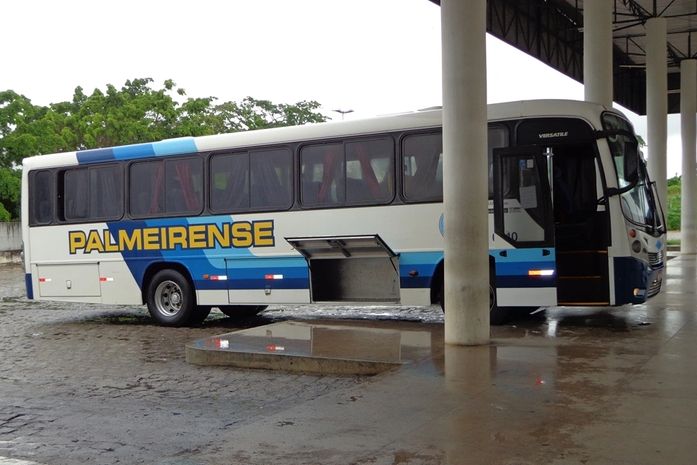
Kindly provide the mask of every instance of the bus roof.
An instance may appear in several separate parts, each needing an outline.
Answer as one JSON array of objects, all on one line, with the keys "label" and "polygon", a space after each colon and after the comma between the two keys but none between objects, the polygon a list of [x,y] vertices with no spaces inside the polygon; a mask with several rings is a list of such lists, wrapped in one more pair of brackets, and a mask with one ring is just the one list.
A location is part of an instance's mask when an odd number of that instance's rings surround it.
[{"label": "bus roof", "polygon": [[[431,128],[440,126],[442,122],[442,108],[436,108],[370,118],[239,132],[197,137],[190,137],[171,139],[155,142],[30,157],[23,159],[24,170],[133,159],[207,152],[218,150],[318,140],[357,135],[367,135],[393,131]],[[492,104],[488,105],[488,121],[499,121],[529,117],[564,117],[575,116],[586,120],[595,126],[599,126],[599,115],[604,111],[611,111],[621,114],[616,110],[599,104],[572,100],[530,100]]]}]

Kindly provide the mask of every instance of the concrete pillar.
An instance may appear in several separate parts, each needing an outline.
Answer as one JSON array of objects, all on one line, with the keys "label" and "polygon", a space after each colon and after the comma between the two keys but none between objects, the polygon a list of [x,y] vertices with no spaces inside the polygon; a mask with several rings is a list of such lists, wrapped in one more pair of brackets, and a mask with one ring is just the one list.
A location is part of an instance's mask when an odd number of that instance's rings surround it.
[{"label": "concrete pillar", "polygon": [[693,59],[681,61],[680,70],[681,74],[680,97],[681,123],[682,155],[681,211],[681,253],[693,254],[697,253],[697,145],[696,119],[697,115],[697,60]]},{"label": "concrete pillar", "polygon": [[646,85],[647,107],[648,169],[652,180],[656,181],[656,186],[661,203],[666,210],[667,206],[667,177],[666,173],[667,131],[667,61],[666,22],[665,18],[649,18],[646,23],[647,36],[646,51],[646,73],[647,81]]},{"label": "concrete pillar", "polygon": [[444,212],[445,220],[445,343],[467,345],[487,344],[489,340],[488,202],[487,135],[486,80],[486,0],[441,0],[443,79]]},{"label": "concrete pillar", "polygon": [[[482,415],[482,405],[488,406],[498,402],[497,391],[491,387],[496,382],[497,366],[497,349],[495,345],[472,347],[465,347],[446,344],[444,348],[444,380],[445,392],[438,391],[438,402],[444,405],[452,405],[457,409],[446,415],[440,415],[429,428],[442,425],[443,431],[437,433],[443,444],[444,459],[438,462],[447,465],[478,464],[492,463],[500,443],[491,440],[491,431],[499,431],[500,421],[497,415]],[[471,401],[472,393],[476,393],[476,402]],[[472,428],[473,419],[478,424]],[[479,447],[473,448],[474,443]]]},{"label": "concrete pillar", "polygon": [[612,33],[612,14],[613,2],[606,0],[584,0],[583,6],[584,20],[583,32],[584,50],[584,92],[586,101],[600,103],[608,107],[612,107],[613,95],[613,71],[612,54],[613,50]]}]

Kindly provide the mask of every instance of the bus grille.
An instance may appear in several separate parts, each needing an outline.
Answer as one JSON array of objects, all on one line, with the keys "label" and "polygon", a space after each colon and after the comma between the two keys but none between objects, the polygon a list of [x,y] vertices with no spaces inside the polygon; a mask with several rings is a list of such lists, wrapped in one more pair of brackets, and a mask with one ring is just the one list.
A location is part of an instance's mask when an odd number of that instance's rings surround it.
[{"label": "bus grille", "polygon": [[648,253],[648,258],[650,266],[654,268],[663,266],[664,257],[663,259],[663,250],[658,251],[660,252],[654,253]]}]

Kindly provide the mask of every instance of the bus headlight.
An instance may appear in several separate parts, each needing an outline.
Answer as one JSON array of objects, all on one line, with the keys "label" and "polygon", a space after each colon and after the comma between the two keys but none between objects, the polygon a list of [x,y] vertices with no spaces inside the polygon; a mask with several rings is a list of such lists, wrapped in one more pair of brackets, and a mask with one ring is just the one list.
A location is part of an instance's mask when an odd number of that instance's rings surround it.
[{"label": "bus headlight", "polygon": [[636,240],[634,242],[633,240],[631,247],[634,253],[640,253],[642,248],[641,245],[640,241]]}]

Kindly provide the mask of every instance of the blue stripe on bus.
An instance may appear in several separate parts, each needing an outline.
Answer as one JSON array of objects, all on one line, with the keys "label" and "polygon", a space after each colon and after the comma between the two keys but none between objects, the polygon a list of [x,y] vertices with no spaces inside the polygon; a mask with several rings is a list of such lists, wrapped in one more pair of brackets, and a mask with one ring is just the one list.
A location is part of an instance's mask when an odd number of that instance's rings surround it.
[{"label": "blue stripe on bus", "polygon": [[[124,250],[122,254],[136,282],[142,289],[145,272],[152,264],[163,261],[180,263],[189,271],[197,289],[263,289],[269,286],[275,289],[306,289],[310,287],[308,265],[303,257],[274,257],[254,256],[250,249],[218,249],[151,250]],[[527,276],[530,269],[555,269],[555,257],[553,248],[548,255],[543,255],[542,249],[507,249],[507,257],[501,257],[498,250],[489,251],[496,261],[497,286],[502,288],[517,287],[545,287],[554,286],[557,277]],[[430,289],[436,268],[444,256],[442,252],[405,252],[400,254],[400,287],[406,289]],[[124,221],[108,223],[112,237],[118,237],[118,230],[125,230],[130,236],[134,229],[183,226],[200,223],[215,223],[219,226],[235,220],[229,216],[216,216],[201,218],[171,218],[142,221]],[[203,275],[225,275],[228,279],[219,281],[202,279]],[[282,274],[284,279],[266,280],[268,274]]]},{"label": "blue stripe on bus", "polygon": [[400,287],[403,289],[416,289],[423,288],[430,289],[431,286],[432,276],[418,276],[414,277],[408,276],[400,276]]},{"label": "blue stripe on bus", "polygon": [[[121,251],[122,256],[137,284],[142,289],[145,272],[150,265],[163,260],[162,252],[158,250],[144,250],[125,250]],[[129,221],[108,222],[107,225],[110,233],[113,238],[117,238],[120,230],[126,231],[130,236],[134,230],[149,227],[145,221]]]},{"label": "blue stripe on bus", "polygon": [[174,139],[157,142],[152,144],[155,155],[160,156],[184,154],[196,153],[198,150],[193,137],[187,137],[186,138]]},{"label": "blue stripe on bus", "polygon": [[285,290],[294,290],[298,289],[305,290],[309,288],[309,282],[307,278],[285,278],[281,280],[270,280],[266,281],[262,278],[252,278],[248,279],[228,279],[228,281],[221,281],[199,280],[195,280],[195,286],[197,290],[262,290],[268,287],[274,290],[284,289]]},{"label": "blue stripe on bus", "polygon": [[[526,249],[491,249],[489,253],[495,258],[497,264],[502,261],[509,262],[543,261],[554,263],[556,260],[555,248],[528,248]],[[499,254],[504,251],[507,255],[504,257]],[[547,251],[549,255],[543,255],[543,250]]]},{"label": "blue stripe on bus", "polygon": [[27,298],[31,300],[33,300],[34,296],[33,295],[33,288],[32,277],[31,273],[26,273],[25,276],[25,282]]},{"label": "blue stripe on bus", "polygon": [[[531,288],[556,287],[556,259],[555,248],[530,248],[528,249],[509,249],[491,250],[490,255],[494,257],[496,268],[496,288]],[[551,276],[529,276],[529,270],[555,270]],[[505,251],[505,255],[500,254]]]},{"label": "blue stripe on bus", "polygon": [[174,139],[151,143],[135,144],[117,147],[83,150],[76,153],[79,164],[85,164],[96,163],[115,160],[123,160],[136,159],[155,156],[166,156],[197,153],[198,151],[194,138],[190,137]]},{"label": "blue stripe on bus", "polygon": [[[296,269],[307,268],[307,263],[304,257],[295,256],[285,257],[277,257],[269,258],[262,256],[251,256],[253,257],[237,258],[227,258],[228,268],[236,270],[242,269],[271,270],[279,268],[292,270]],[[264,273],[270,273],[268,270]]]},{"label": "blue stripe on bus", "polygon": [[[170,262],[182,264],[189,272],[193,280],[197,282],[202,279],[202,275],[226,275],[225,259],[244,258],[250,258],[254,257],[249,249],[236,248],[228,249],[198,249],[150,250],[123,250],[121,253],[132,275],[142,290],[145,272],[152,264],[160,262]],[[143,221],[125,221],[109,222],[108,226],[111,236],[116,238],[121,230],[125,231],[131,237],[133,230],[140,229],[179,226],[185,227],[199,222],[214,223],[220,227],[224,223],[235,221],[229,216],[212,216],[214,217],[195,218],[171,218],[155,219]],[[281,264],[280,259],[276,259],[274,265]]]},{"label": "blue stripe on bus", "polygon": [[113,148],[114,156],[118,160],[123,160],[141,158],[154,156],[155,152],[153,149],[152,144],[148,143],[143,144],[137,144],[118,147]]},{"label": "blue stripe on bus", "polygon": [[496,272],[497,276],[505,276],[516,275],[527,276],[530,270],[551,269],[555,269],[556,267],[554,262],[544,261],[530,261],[522,262],[507,263],[496,263]]},{"label": "blue stripe on bus", "polygon": [[85,164],[101,162],[114,160],[114,154],[112,148],[106,148],[104,149],[93,149],[80,151],[76,152],[77,159],[79,164]]},{"label": "blue stripe on bus", "polygon": [[430,288],[434,273],[438,264],[443,258],[443,252],[405,252],[400,254],[399,261],[400,283],[400,287],[404,289],[426,288]]}]

